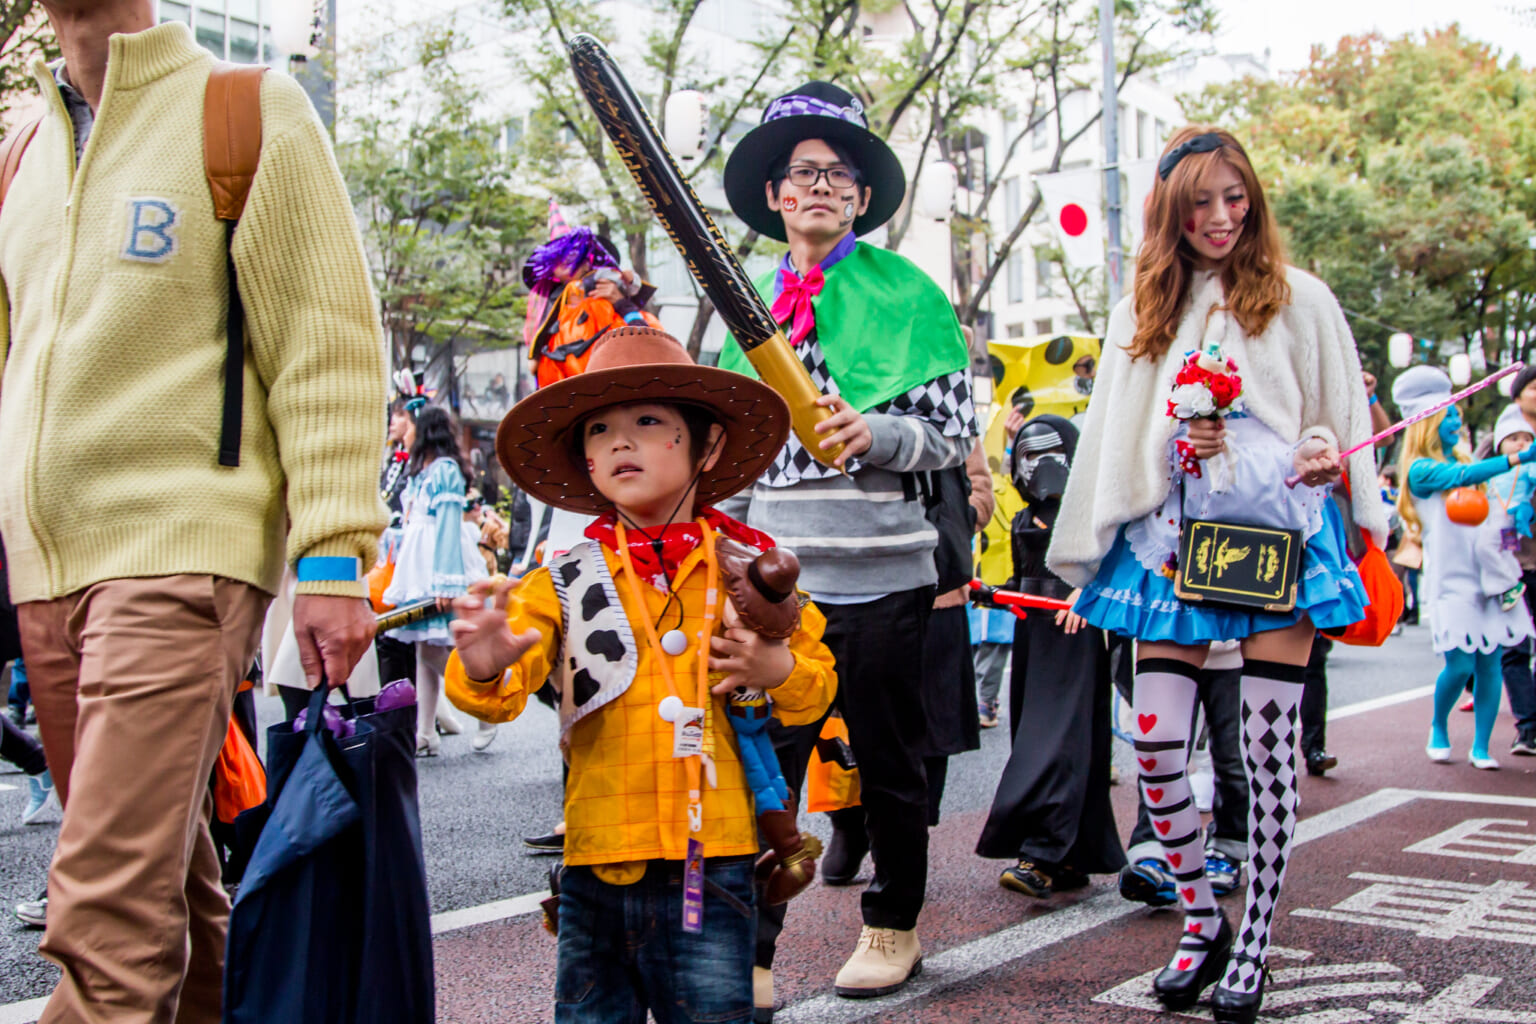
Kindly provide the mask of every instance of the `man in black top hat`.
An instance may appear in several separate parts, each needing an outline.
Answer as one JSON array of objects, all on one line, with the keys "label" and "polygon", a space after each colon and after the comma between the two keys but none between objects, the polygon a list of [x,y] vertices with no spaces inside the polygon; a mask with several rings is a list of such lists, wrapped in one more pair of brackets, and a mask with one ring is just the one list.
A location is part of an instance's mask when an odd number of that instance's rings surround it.
[{"label": "man in black top hat", "polygon": [[[876,996],[897,990],[920,969],[921,949],[914,929],[926,889],[928,797],[922,757],[926,728],[922,707],[923,641],[935,594],[935,532],[915,495],[917,474],[962,465],[977,435],[967,346],[945,292],[908,259],[858,240],[887,221],[904,200],[906,179],[896,156],[868,127],[860,100],[829,82],[812,82],[770,103],[761,123],[737,144],[723,173],[726,193],[736,214],[760,233],[789,243],[789,254],[777,269],[756,283],[833,413],[819,428],[823,448],[845,446],[834,467],[819,463],[793,436],[745,498],[733,499],[732,513],[769,533],[800,556],[802,585],[829,620],[825,641],[837,659],[839,702],[860,772],[862,806],[834,812],[834,835],[822,873],[830,884],[853,884],[867,850],[874,856],[874,878],[862,897],[863,927],[855,950],[836,978],[838,995]],[[765,907],[759,918],[757,1019],[771,1018],[771,964],[783,908]],[[798,791],[819,728],[781,729],[776,737],[784,776]],[[752,373],[738,346],[726,345],[720,366]]]}]

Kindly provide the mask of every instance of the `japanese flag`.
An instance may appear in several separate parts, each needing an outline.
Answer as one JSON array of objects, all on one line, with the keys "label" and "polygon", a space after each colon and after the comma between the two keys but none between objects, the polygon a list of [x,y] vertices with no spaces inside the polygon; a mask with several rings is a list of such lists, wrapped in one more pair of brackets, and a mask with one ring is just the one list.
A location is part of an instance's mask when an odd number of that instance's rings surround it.
[{"label": "japanese flag", "polygon": [[1034,177],[1068,265],[1079,270],[1101,267],[1105,259],[1105,231],[1102,212],[1102,171],[1091,167]]}]

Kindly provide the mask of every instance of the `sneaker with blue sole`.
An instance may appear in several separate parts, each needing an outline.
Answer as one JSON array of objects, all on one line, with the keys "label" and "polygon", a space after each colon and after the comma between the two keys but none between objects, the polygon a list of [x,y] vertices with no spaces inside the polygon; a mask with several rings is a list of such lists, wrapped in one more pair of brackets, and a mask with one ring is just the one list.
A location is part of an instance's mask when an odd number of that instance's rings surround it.
[{"label": "sneaker with blue sole", "polygon": [[1170,906],[1177,901],[1176,882],[1166,864],[1154,858],[1143,858],[1121,870],[1119,879],[1121,896],[1126,900],[1142,903],[1150,907]]},{"label": "sneaker with blue sole", "polygon": [[22,825],[30,825],[37,821],[51,803],[56,803],[56,792],[50,771],[46,770],[39,774],[27,777],[28,791],[28,801],[22,816]]},{"label": "sneaker with blue sole", "polygon": [[1214,895],[1219,897],[1229,895],[1238,888],[1241,878],[1241,865],[1233,859],[1215,851],[1208,851],[1205,861],[1205,873]]}]

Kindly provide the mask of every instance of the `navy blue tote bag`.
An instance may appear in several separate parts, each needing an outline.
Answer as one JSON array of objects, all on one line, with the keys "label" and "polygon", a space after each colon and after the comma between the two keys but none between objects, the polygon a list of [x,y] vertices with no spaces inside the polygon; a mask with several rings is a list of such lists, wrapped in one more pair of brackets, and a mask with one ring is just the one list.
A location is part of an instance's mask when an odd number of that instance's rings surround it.
[{"label": "navy blue tote bag", "polygon": [[326,693],[323,686],[312,695],[302,732],[285,723],[268,728],[268,800],[240,816],[236,826],[254,845],[232,910],[226,954],[224,1024],[429,1024],[436,1019],[430,924],[418,808],[414,755],[415,705],[374,713],[372,700],[350,701],[344,709],[356,732],[340,739],[321,726]]}]

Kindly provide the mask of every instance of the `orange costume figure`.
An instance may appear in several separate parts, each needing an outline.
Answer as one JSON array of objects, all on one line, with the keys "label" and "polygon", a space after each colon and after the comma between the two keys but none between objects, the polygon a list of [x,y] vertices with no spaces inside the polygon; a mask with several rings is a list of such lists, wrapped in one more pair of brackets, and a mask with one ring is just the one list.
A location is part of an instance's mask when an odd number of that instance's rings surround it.
[{"label": "orange costume figure", "polygon": [[584,372],[593,344],[611,329],[628,325],[661,328],[660,320],[641,309],[654,293],[654,287],[618,267],[618,251],[609,239],[580,226],[550,240],[533,252],[525,263],[522,273],[530,292],[524,335],[534,367],[537,388]]}]

